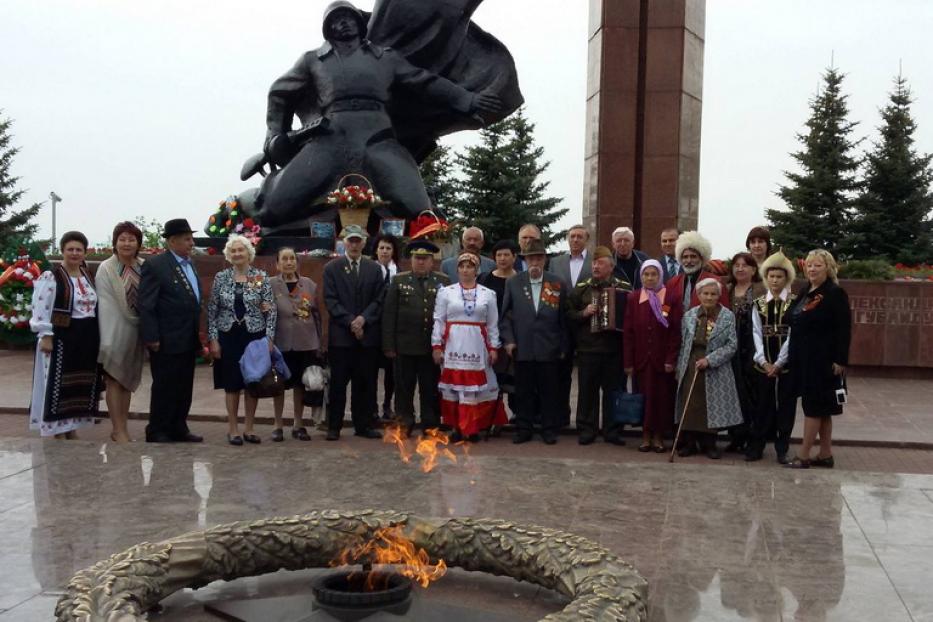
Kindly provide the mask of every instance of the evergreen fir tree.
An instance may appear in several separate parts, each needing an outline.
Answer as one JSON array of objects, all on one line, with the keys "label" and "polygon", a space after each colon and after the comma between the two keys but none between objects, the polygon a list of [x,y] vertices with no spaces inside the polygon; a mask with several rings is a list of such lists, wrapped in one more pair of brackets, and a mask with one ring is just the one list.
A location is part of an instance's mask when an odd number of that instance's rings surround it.
[{"label": "evergreen fir tree", "polygon": [[462,226],[474,225],[484,229],[487,248],[501,239],[516,239],[519,228],[524,224],[531,223],[540,227],[545,245],[564,234],[553,229],[555,222],[570,210],[559,207],[562,199],[547,196],[549,182],[540,180],[540,176],[547,170],[550,162],[542,161],[544,149],[534,143],[534,126],[525,116],[523,108],[510,117],[481,130],[481,144],[467,148],[466,153],[457,155],[456,160],[464,176],[456,182],[456,196],[451,203],[451,214]]},{"label": "evergreen fir tree", "polygon": [[37,216],[41,203],[34,204],[30,207],[16,210],[15,205],[23,194],[25,190],[17,190],[16,185],[19,179],[11,175],[12,161],[19,151],[16,147],[11,146],[12,136],[9,132],[12,125],[12,120],[0,117],[0,240],[7,240],[15,238],[32,238],[36,233],[37,225],[31,221]]},{"label": "evergreen fir tree", "polygon": [[439,144],[436,148],[420,165],[420,172],[425,186],[435,206],[446,214],[449,210],[449,206],[455,192],[452,171],[453,166],[451,148],[443,144]]},{"label": "evergreen fir tree", "polygon": [[789,184],[780,187],[778,194],[786,204],[787,210],[767,209],[767,216],[771,224],[772,239],[777,246],[783,246],[786,252],[802,254],[814,248],[823,248],[835,254],[845,245],[854,193],[860,185],[856,177],[858,162],[850,153],[858,143],[849,137],[857,123],[848,121],[847,96],[842,94],[840,87],[844,76],[832,67],[823,76],[823,88],[810,102],[811,115],[806,124],[806,131],[797,135],[803,149],[792,154],[803,172],[784,171]]},{"label": "evergreen fir tree", "polygon": [[914,148],[914,134],[917,126],[911,115],[910,105],[913,101],[906,80],[898,75],[888,103],[881,111],[880,139],[866,156],[864,162],[865,176],[863,190],[855,204],[856,212],[852,228],[850,247],[853,256],[861,259],[882,258],[911,265],[933,261],[933,223],[930,218],[933,202],[930,186],[933,179],[930,165],[933,158],[930,154],[919,155]]}]

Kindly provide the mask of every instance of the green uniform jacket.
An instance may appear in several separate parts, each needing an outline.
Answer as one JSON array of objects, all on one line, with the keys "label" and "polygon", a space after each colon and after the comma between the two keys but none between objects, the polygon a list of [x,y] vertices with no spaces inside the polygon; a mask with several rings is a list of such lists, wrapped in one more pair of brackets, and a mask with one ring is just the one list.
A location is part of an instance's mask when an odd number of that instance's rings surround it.
[{"label": "green uniform jacket", "polygon": [[591,291],[598,285],[602,287],[615,287],[617,291],[616,307],[617,319],[617,328],[621,331],[627,300],[627,296],[631,289],[630,283],[611,276],[608,281],[598,282],[592,278],[579,282],[570,294],[568,316],[575,333],[576,351],[584,353],[606,353],[621,352],[622,332],[612,331],[606,331],[594,333],[590,332],[591,318],[583,316],[583,311],[592,301],[593,297]]},{"label": "green uniform jacket", "polygon": [[396,274],[388,288],[383,308],[382,327],[382,349],[386,352],[395,352],[402,355],[426,355],[431,353],[431,338],[436,295],[439,289],[450,284],[449,278],[444,273],[432,272],[425,277],[423,288],[420,280],[411,271]]}]

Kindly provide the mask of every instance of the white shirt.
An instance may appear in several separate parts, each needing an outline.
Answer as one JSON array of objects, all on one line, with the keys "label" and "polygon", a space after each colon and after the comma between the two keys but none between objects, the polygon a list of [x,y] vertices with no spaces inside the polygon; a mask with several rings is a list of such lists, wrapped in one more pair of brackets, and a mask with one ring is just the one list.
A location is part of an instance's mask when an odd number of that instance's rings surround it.
[{"label": "white shirt", "polygon": [[580,255],[576,255],[570,254],[569,267],[572,283],[574,286],[578,282],[581,271],[585,263],[587,252],[585,248],[584,248]]},{"label": "white shirt", "polygon": [[[753,335],[753,339],[755,347],[754,362],[763,367],[767,360],[764,352],[763,329],[761,322],[760,315],[756,309],[752,309]],[[782,345],[774,365],[784,368],[787,362],[789,350],[790,333],[787,337]],[[780,293],[780,299],[786,304],[790,291],[786,288]],[[771,301],[775,298],[769,289],[765,297],[766,303]]]},{"label": "white shirt", "polygon": [[538,310],[541,293],[543,281],[543,277],[537,280],[531,279],[530,281],[534,306],[536,313]]}]

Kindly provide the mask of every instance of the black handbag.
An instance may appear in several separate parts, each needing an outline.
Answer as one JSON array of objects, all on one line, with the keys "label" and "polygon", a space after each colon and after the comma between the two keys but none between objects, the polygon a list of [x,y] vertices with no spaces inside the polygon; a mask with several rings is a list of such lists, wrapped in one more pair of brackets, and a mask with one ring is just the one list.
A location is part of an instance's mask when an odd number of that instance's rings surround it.
[{"label": "black handbag", "polygon": [[266,398],[279,396],[284,394],[285,388],[285,379],[276,371],[274,364],[269,371],[257,382],[247,384],[247,390],[252,397],[257,398]]}]

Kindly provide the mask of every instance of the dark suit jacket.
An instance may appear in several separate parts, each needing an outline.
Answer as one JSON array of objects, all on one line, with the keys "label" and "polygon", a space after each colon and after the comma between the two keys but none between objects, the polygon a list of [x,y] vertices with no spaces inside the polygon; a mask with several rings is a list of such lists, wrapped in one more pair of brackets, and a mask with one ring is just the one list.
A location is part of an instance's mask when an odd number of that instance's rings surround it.
[{"label": "dark suit jacket", "polygon": [[677,269],[676,273],[671,273],[668,266],[668,260],[667,256],[662,254],[657,260],[661,263],[663,271],[662,278],[662,283],[666,283],[673,277],[683,273],[683,268],[678,261]]},{"label": "dark suit jacket", "polygon": [[570,253],[565,253],[551,258],[548,269],[564,282],[572,290],[578,283],[589,279],[592,275],[592,255],[588,250],[578,277],[577,282],[572,282],[570,267]]},{"label": "dark suit jacket", "polygon": [[[359,275],[356,279],[351,275],[350,262],[345,256],[331,261],[325,266],[323,275],[324,299],[330,316],[328,342],[331,347],[351,347],[360,343],[366,347],[379,347],[381,342],[381,329],[380,324],[385,282],[381,267],[374,261],[364,257],[360,258]],[[359,315],[365,318],[363,342],[355,338],[350,329],[351,322]]]},{"label": "dark suit jacket", "polygon": [[[138,305],[141,322],[141,337],[144,342],[160,342],[160,352],[168,354],[180,354],[198,350],[202,347],[199,336],[201,305],[186,276],[172,253],[167,251],[148,260],[142,264],[140,284],[138,294]],[[198,283],[198,290],[201,300],[205,297]]]},{"label": "dark suit jacket", "polygon": [[507,279],[500,323],[500,332],[503,344],[516,344],[515,360],[520,362],[531,361],[557,361],[568,350],[568,338],[566,319],[568,293],[566,284],[553,273],[544,271],[540,302],[536,313],[533,300],[529,273],[523,272]]},{"label": "dark suit jacket", "polygon": [[451,283],[444,273],[432,272],[425,278],[425,287],[421,286],[420,280],[411,271],[396,274],[386,292],[382,321],[382,350],[388,352],[394,352],[404,355],[429,355],[431,351],[431,338],[433,327],[433,317],[436,295],[439,289]]}]

